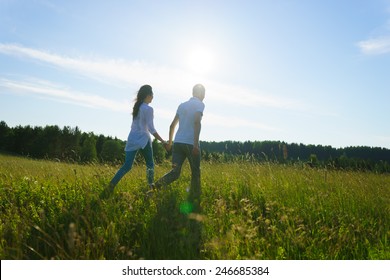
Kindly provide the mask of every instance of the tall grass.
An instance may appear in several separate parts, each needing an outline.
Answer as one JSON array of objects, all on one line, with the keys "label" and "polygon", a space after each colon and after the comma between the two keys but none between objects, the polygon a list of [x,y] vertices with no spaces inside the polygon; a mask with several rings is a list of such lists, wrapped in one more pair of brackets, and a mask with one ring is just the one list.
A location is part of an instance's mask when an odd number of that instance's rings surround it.
[{"label": "tall grass", "polygon": [[[389,229],[390,215],[390,176],[367,173],[313,169],[302,166],[244,163],[216,164],[202,163],[202,178],[201,213],[191,213],[191,204],[187,201],[190,178],[189,168],[184,168],[181,178],[165,189],[152,193],[147,193],[144,166],[136,166],[121,181],[110,198],[103,200],[98,197],[118,168],[105,165],[76,165],[57,162],[40,161],[0,155],[0,259],[390,259]],[[156,178],[162,176],[170,167],[169,162],[156,167]]]}]

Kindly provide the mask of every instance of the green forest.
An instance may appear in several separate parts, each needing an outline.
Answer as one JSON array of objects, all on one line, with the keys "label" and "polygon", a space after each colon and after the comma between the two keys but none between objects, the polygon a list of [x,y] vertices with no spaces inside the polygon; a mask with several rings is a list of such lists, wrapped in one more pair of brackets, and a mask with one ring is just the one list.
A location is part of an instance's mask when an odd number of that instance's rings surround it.
[{"label": "green forest", "polygon": [[[201,141],[202,160],[210,162],[235,162],[239,161],[252,162],[260,162],[267,161],[285,164],[303,164],[313,167],[324,167],[338,169],[370,171],[385,173],[390,173],[390,150],[385,148],[360,146],[354,147],[336,148],[329,146],[288,143],[281,141],[247,141],[243,142],[235,141],[209,142]],[[124,151],[125,141],[105,135],[96,135],[92,132],[83,132],[77,127],[66,126],[62,128],[56,125],[48,125],[44,127],[27,125],[23,126],[9,127],[6,122],[0,121],[0,151],[9,154],[25,156],[37,159],[47,159],[61,161],[83,163],[91,162],[114,163],[121,163],[124,159]],[[161,145],[154,141],[153,148],[156,162],[161,163],[169,157]],[[139,156],[136,160],[143,160]]]}]

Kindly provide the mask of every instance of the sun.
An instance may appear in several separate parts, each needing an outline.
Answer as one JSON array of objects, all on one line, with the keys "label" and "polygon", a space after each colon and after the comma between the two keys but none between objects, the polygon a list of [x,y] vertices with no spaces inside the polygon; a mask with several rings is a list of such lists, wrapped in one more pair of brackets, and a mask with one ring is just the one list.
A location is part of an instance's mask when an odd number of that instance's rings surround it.
[{"label": "sun", "polygon": [[214,70],[215,65],[214,56],[212,52],[208,48],[201,46],[196,46],[189,51],[188,58],[188,67],[190,71],[196,74],[204,75],[209,74]]}]

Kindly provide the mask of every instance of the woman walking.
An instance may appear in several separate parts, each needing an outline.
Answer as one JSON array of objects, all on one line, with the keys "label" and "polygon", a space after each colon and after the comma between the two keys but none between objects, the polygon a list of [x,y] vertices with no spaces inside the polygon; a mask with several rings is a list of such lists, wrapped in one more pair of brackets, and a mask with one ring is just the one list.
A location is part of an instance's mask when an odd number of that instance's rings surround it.
[{"label": "woman walking", "polygon": [[153,120],[153,108],[149,105],[153,99],[153,93],[151,85],[144,85],[139,89],[132,113],[133,119],[130,132],[127,141],[125,149],[125,161],[122,167],[120,168],[112,179],[106,191],[106,196],[112,193],[115,187],[124,175],[131,170],[137,152],[140,151],[145,159],[146,165],[146,175],[148,184],[152,189],[154,180],[154,165],[152,145],[152,141],[150,135],[151,134],[157,139],[164,144],[166,149],[166,143],[159,135],[154,127]]}]

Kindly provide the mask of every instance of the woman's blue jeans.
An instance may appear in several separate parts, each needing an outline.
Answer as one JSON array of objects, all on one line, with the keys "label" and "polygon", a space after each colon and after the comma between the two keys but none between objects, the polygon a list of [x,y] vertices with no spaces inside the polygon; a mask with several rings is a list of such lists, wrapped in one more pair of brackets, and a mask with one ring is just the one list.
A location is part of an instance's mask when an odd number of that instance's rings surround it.
[{"label": "woman's blue jeans", "polygon": [[110,185],[115,187],[125,174],[131,170],[135,157],[138,151],[141,151],[142,154],[145,159],[146,165],[146,174],[147,180],[149,185],[153,184],[154,180],[154,167],[153,152],[151,142],[149,141],[147,145],[142,149],[133,151],[126,151],[125,154],[126,155],[124,164],[123,165],[118,171],[115,175],[111,181]]}]

